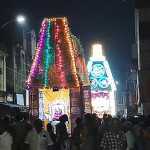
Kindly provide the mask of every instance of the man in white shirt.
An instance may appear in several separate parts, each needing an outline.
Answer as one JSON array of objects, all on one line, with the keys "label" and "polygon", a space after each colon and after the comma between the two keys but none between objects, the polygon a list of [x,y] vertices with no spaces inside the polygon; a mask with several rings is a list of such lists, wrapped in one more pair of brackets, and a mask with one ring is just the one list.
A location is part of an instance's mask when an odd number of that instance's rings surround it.
[{"label": "man in white shirt", "polygon": [[4,133],[0,135],[0,149],[3,150],[11,150],[12,148],[12,137],[6,130]]},{"label": "man in white shirt", "polygon": [[30,131],[29,131],[25,140],[25,145],[26,143],[29,147],[29,150],[49,150],[53,144],[52,140],[48,133],[48,132],[43,129],[43,124],[41,120],[39,119],[37,119],[34,124],[34,128]]},{"label": "man in white shirt", "polygon": [[11,135],[6,131],[6,126],[8,125],[6,125],[4,120],[0,120],[0,150],[12,150],[13,139]]}]

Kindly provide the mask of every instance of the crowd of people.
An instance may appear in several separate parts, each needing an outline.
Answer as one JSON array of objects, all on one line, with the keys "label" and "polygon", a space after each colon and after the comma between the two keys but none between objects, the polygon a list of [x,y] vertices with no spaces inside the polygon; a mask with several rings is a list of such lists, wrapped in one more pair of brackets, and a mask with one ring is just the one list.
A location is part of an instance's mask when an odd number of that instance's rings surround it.
[{"label": "crowd of people", "polygon": [[110,115],[104,114],[102,119],[98,118],[95,114],[87,114],[81,119],[77,119],[76,121],[77,125],[75,129],[74,130],[72,137],[73,144],[72,144],[74,149],[77,150],[85,150],[83,149],[90,150],[149,150],[150,148],[150,117],[139,116],[124,118],[117,117],[119,118],[114,118]]},{"label": "crowd of people", "polygon": [[124,118],[114,118],[110,115],[104,114],[103,118],[99,118],[94,114],[86,114],[81,118],[76,118],[76,125],[72,132],[71,137],[67,130],[66,124],[68,121],[68,116],[64,115],[59,118],[59,123],[54,127],[50,121],[45,127],[41,119],[37,119],[32,123],[25,117],[18,116],[13,118],[6,116],[0,118],[0,150],[150,150],[150,117],[131,117],[126,119]]}]

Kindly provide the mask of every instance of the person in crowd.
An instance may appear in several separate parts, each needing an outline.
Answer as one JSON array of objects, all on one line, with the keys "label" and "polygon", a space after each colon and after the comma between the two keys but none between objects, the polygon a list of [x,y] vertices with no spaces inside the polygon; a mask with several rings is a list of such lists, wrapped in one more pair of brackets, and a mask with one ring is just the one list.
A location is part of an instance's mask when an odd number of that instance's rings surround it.
[{"label": "person in crowd", "polygon": [[15,132],[14,141],[14,150],[23,150],[24,146],[24,142],[26,135],[27,137],[28,130],[29,132],[32,128],[32,126],[29,122],[28,124],[28,119],[20,114],[16,117],[16,122],[13,127]]},{"label": "person in crowd", "polygon": [[126,150],[127,146],[127,144],[126,137],[124,133],[121,129],[121,125],[119,120],[117,118],[113,118],[111,121],[111,125],[109,129],[105,131],[105,132],[100,143],[100,150]]},{"label": "person in crowd", "polygon": [[42,120],[38,119],[36,119],[34,123],[34,128],[28,132],[27,136],[26,136],[24,144],[25,142],[26,146],[26,150],[51,150],[52,148],[53,142],[50,136],[49,137],[49,133],[43,129],[43,124]]},{"label": "person in crowd", "polygon": [[135,137],[135,149],[138,150],[144,150],[144,146],[143,135],[143,129],[141,125],[140,124],[139,122],[138,124],[136,124],[133,128],[134,133]]},{"label": "person in crowd", "polygon": [[105,113],[102,119],[98,118],[96,114],[86,114],[81,118],[77,118],[76,122],[76,126],[73,130],[72,135],[72,143],[70,143],[70,138],[67,131],[66,123],[68,120],[68,116],[66,115],[61,116],[59,119],[60,122],[56,125],[56,136],[53,131],[53,127],[50,122],[47,125],[47,131],[44,130],[42,120],[36,119],[32,126],[28,120],[22,116],[17,115],[17,117],[13,117],[9,115],[3,116],[0,117],[0,150],[70,150],[72,147],[72,150],[150,150],[150,117],[144,116],[136,117],[132,116],[125,118],[111,118],[113,117]]},{"label": "person in crowd", "polygon": [[80,134],[81,136],[82,124],[82,119],[81,118],[77,118],[75,122],[76,122],[76,126],[73,131],[72,138],[72,146],[74,149],[75,150],[80,150],[81,139]]},{"label": "person in crowd", "polygon": [[106,131],[110,128],[110,124],[112,117],[111,115],[105,114],[104,113],[102,120],[102,121],[98,129],[98,139],[100,142],[105,132]]},{"label": "person in crowd", "polygon": [[143,140],[144,146],[144,150],[149,150],[150,148],[150,127],[148,126],[146,126],[143,130]]},{"label": "person in crowd", "polygon": [[92,149],[96,150],[97,148],[97,132],[98,134],[97,130],[95,120],[91,114],[85,114],[85,115],[83,119],[83,128],[81,132],[81,150],[87,149],[85,150],[94,150]]},{"label": "person in crowd", "polygon": [[6,120],[0,120],[0,150],[12,150],[13,138],[11,134],[7,131],[8,127],[8,123],[7,125],[8,121],[7,123]]},{"label": "person in crowd", "polygon": [[47,126],[47,130],[49,134],[49,135],[51,138],[53,142],[53,147],[52,145],[53,149],[54,150],[56,149],[56,135],[54,133],[53,127],[50,122],[49,124],[48,122]]},{"label": "person in crowd", "polygon": [[56,135],[57,149],[62,150],[69,150],[70,148],[69,140],[66,124],[67,121],[68,123],[68,117],[65,113],[64,115],[62,115],[59,119],[60,122],[56,125]]},{"label": "person in crowd", "polygon": [[133,133],[133,129],[132,131],[133,126],[131,122],[129,121],[125,121],[123,125],[126,137],[127,141],[127,150],[134,150],[135,146],[135,137]]}]

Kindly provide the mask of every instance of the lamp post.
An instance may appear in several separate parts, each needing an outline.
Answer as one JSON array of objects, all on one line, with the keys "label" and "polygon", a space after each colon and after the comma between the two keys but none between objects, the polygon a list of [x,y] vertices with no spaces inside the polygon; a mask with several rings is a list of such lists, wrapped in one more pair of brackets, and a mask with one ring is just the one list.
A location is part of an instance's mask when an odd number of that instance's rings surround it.
[{"label": "lamp post", "polygon": [[16,16],[16,22],[22,25],[23,24],[25,24],[26,20],[25,16],[21,15],[17,15],[19,16]]},{"label": "lamp post", "polygon": [[[17,23],[18,24],[22,26],[23,25],[26,23],[26,17],[22,15],[17,15],[15,19],[15,20]],[[25,37],[24,33],[24,29],[22,29],[22,35],[23,47],[23,49],[25,45],[24,44],[24,39]]]},{"label": "lamp post", "polygon": [[5,27],[11,23],[16,22],[21,25],[25,24],[26,20],[26,17],[23,15],[17,15],[16,17],[10,20],[9,20],[3,24],[1,25],[0,30],[4,29]]}]

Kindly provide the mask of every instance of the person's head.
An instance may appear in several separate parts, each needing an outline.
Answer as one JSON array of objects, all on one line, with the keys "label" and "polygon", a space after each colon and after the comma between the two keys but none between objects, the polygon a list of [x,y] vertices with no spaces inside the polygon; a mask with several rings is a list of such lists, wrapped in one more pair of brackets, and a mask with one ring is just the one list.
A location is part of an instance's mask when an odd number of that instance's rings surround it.
[{"label": "person's head", "polygon": [[118,130],[118,132],[121,128],[121,123],[119,119],[117,118],[112,118],[111,122],[111,126],[112,130]]},{"label": "person's head", "polygon": [[49,132],[53,132],[53,128],[50,122],[49,124],[48,122],[47,127],[47,131]]},{"label": "person's head", "polygon": [[107,117],[107,119],[111,120],[112,118],[111,114],[108,114]]},{"label": "person's head", "polygon": [[133,125],[132,122],[128,121],[124,121],[123,124],[123,130],[127,132],[128,131],[132,130]]},{"label": "person's head", "polygon": [[63,115],[59,118],[60,123],[61,122],[66,123],[68,120],[69,122],[68,116],[65,114]]},{"label": "person's head", "polygon": [[92,115],[88,113],[84,115],[84,121],[87,123],[92,120]]},{"label": "person's head", "polygon": [[16,121],[18,122],[22,120],[23,118],[22,114],[18,114],[16,117]]},{"label": "person's head", "polygon": [[92,116],[96,121],[98,118],[97,114],[95,113],[93,113]]},{"label": "person's head", "polygon": [[108,116],[107,114],[103,114],[103,121],[106,121]]},{"label": "person's head", "polygon": [[34,123],[34,126],[36,130],[38,133],[42,131],[41,130],[43,129],[43,123],[41,119],[36,119]]}]

